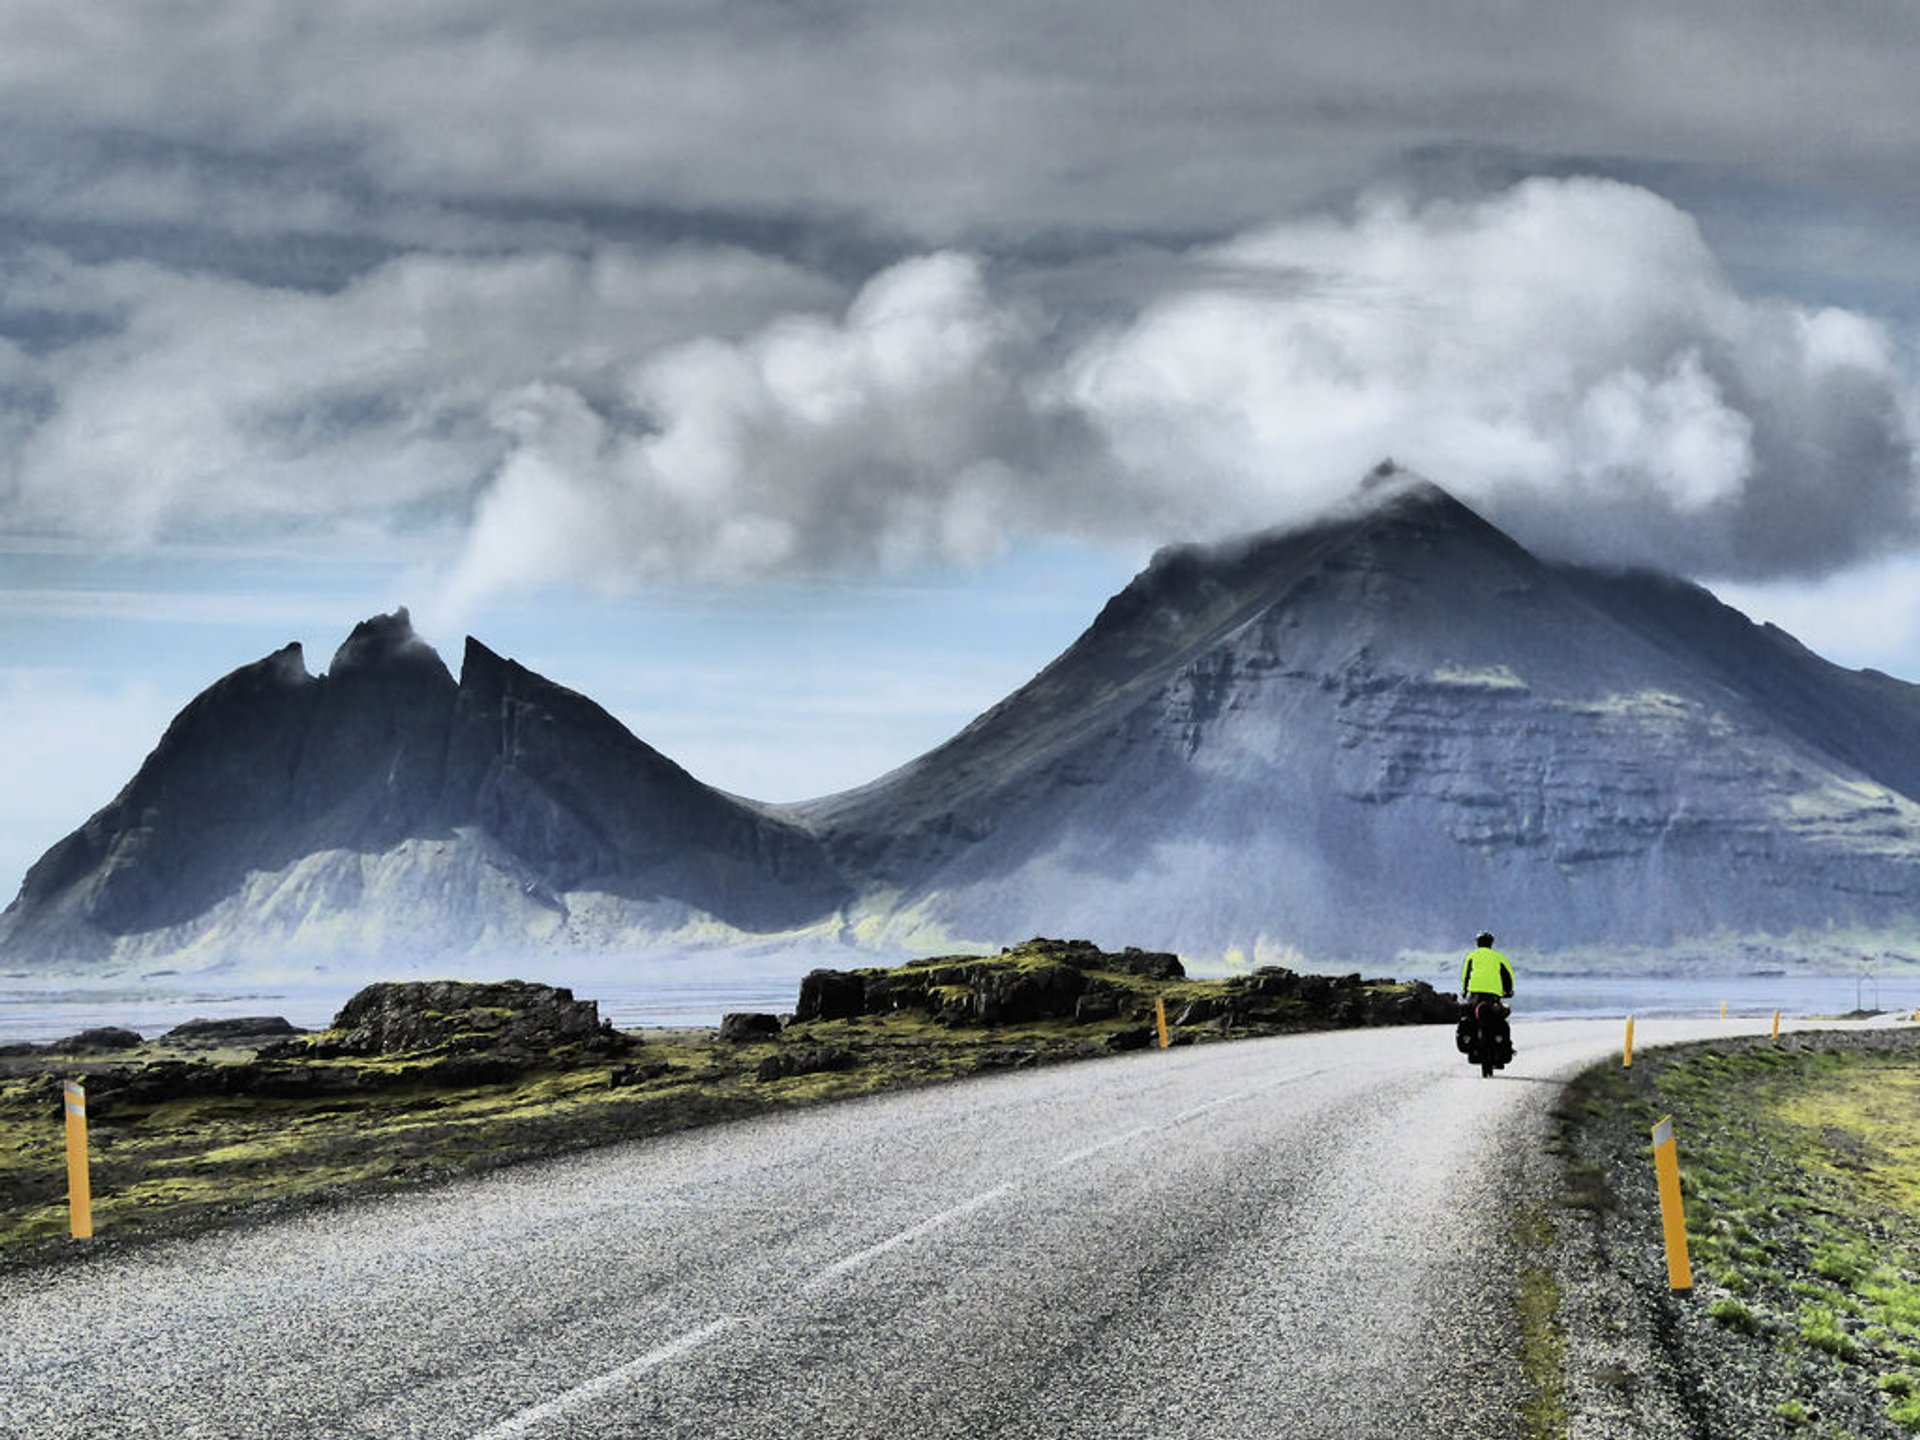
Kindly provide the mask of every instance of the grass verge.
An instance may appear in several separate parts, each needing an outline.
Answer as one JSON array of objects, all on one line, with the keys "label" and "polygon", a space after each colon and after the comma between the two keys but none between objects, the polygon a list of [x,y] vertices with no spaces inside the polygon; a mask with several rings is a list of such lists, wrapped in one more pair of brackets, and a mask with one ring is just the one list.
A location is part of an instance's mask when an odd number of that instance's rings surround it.
[{"label": "grass verge", "polygon": [[[1900,1436],[1920,1433],[1920,1037],[1910,1032],[1861,1031],[1680,1047],[1638,1055],[1630,1071],[1613,1062],[1580,1076],[1561,1103],[1568,1208],[1592,1215],[1614,1237],[1607,1249],[1652,1296],[1655,1322],[1675,1350],[1679,1373],[1699,1391],[1692,1406],[1706,1435]],[[1694,1287],[1691,1297],[1667,1295],[1649,1138],[1651,1124],[1668,1113],[1675,1122]]]}]

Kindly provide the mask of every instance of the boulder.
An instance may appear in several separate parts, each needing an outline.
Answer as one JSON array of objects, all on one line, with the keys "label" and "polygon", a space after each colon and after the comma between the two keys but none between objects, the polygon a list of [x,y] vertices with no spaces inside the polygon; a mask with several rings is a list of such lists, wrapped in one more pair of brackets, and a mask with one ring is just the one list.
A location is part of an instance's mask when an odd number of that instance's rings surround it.
[{"label": "boulder", "polygon": [[144,1043],[142,1036],[136,1032],[122,1027],[105,1026],[86,1029],[77,1034],[55,1042],[50,1048],[57,1052],[71,1054],[93,1054],[118,1052],[135,1048]]},{"label": "boulder", "polygon": [[171,1029],[161,1038],[163,1043],[183,1046],[214,1047],[246,1044],[251,1041],[263,1044],[305,1033],[282,1017],[234,1017],[217,1019],[191,1019]]},{"label": "boulder", "polygon": [[723,1015],[719,1031],[719,1039],[724,1042],[739,1044],[776,1039],[782,1030],[779,1017],[770,1014],[750,1012],[736,1012]]},{"label": "boulder", "polygon": [[1151,952],[1130,946],[1117,954],[1106,955],[1100,968],[1149,979],[1170,980],[1185,978],[1184,966],[1176,955],[1164,952]]}]

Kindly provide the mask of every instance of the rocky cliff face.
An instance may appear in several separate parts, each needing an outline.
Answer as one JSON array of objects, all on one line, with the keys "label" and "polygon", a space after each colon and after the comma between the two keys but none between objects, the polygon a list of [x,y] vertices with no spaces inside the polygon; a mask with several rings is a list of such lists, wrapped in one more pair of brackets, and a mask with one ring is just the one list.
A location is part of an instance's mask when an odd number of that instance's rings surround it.
[{"label": "rocky cliff face", "polygon": [[364,623],[316,678],[293,645],[222,680],[184,710],[122,795],[37,863],[0,924],[0,953],[31,965],[252,963],[259,957],[441,957],[554,949],[633,950],[664,938],[840,934],[895,951],[998,945],[1014,934],[1069,933],[1211,961],[1228,954],[1339,969],[1386,964],[1402,951],[1454,952],[1485,927],[1531,958],[1637,953],[1642,964],[1681,948],[1889,946],[1920,930],[1920,689],[1870,672],[1843,671],[1676,580],[1582,570],[1540,560],[1435,487],[1389,474],[1350,513],[1306,531],[1162,553],[1045,672],[935,751],[862,789],[794,807],[755,806],[705,787],[588,701],[469,641],[457,682],[399,613]]}]

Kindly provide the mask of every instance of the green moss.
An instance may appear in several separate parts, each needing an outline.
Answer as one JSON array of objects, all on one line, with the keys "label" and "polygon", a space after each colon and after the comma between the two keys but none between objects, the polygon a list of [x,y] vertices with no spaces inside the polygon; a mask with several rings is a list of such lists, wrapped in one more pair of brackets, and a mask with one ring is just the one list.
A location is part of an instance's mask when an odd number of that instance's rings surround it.
[{"label": "green moss", "polygon": [[1561,1315],[1562,1293],[1551,1263],[1551,1250],[1558,1236],[1551,1214],[1543,1208],[1527,1208],[1515,1218],[1509,1234],[1520,1256],[1519,1281],[1516,1302],[1521,1338],[1520,1361],[1529,1389],[1521,1410],[1528,1440],[1558,1440],[1568,1434],[1571,1421],[1565,1398],[1566,1337]]},{"label": "green moss", "polygon": [[[1903,1375],[1882,1378],[1882,1388],[1886,1390],[1890,1397],[1887,1413],[1892,1421],[1908,1431],[1920,1432],[1920,1394],[1915,1393],[1911,1377]],[[1902,1382],[1904,1388],[1897,1389],[1889,1388],[1884,1382],[1890,1379]]]},{"label": "green moss", "polygon": [[1764,1328],[1757,1316],[1746,1305],[1735,1299],[1723,1298],[1710,1303],[1708,1312],[1712,1319],[1725,1327],[1744,1334],[1755,1335],[1760,1334]]},{"label": "green moss", "polygon": [[1811,1303],[1801,1309],[1799,1317],[1799,1329],[1801,1337],[1808,1345],[1850,1363],[1860,1360],[1859,1346],[1841,1326],[1835,1310],[1831,1305]]}]

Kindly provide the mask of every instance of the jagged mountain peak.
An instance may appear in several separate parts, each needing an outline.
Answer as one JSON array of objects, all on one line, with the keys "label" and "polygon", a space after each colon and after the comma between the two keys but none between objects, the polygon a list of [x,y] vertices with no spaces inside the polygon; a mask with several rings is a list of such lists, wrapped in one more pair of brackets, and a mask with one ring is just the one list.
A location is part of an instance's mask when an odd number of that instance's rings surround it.
[{"label": "jagged mountain peak", "polygon": [[410,669],[429,668],[451,677],[439,655],[413,628],[408,609],[403,606],[390,613],[371,617],[360,622],[336,651],[328,670],[329,676],[336,678],[400,668]]}]

